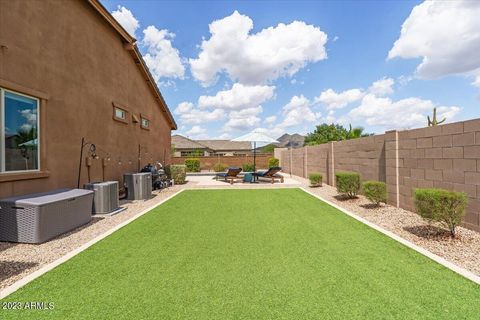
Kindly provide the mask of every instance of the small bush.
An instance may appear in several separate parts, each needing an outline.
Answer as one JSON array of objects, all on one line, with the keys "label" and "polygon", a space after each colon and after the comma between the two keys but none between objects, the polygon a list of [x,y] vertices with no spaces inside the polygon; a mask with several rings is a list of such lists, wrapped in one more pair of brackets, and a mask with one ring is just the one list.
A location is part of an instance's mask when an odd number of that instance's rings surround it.
[{"label": "small bush", "polygon": [[381,203],[386,203],[387,201],[387,194],[386,185],[384,182],[374,181],[367,181],[362,184],[362,186],[363,192],[367,199],[368,199],[373,203],[378,206]]},{"label": "small bush", "polygon": [[323,178],[321,173],[320,173],[312,172],[314,173],[310,173],[308,177],[309,177],[310,182],[311,186],[321,186],[322,184],[322,178]]},{"label": "small bush", "polygon": [[175,184],[184,184],[186,181],[186,166],[184,165],[170,165],[165,167],[167,176],[168,174],[169,179],[173,179]]},{"label": "small bush", "polygon": [[360,174],[353,172],[338,172],[335,174],[336,180],[337,190],[340,194],[344,194],[351,198],[355,198],[360,190]]},{"label": "small bush", "polygon": [[214,173],[215,172],[224,172],[226,170],[227,166],[227,165],[219,163],[218,163],[213,166]]},{"label": "small bush", "polygon": [[269,158],[268,163],[269,168],[276,167],[280,166],[279,165],[279,159],[272,157],[273,158]]},{"label": "small bush", "polygon": [[188,173],[189,172],[200,172],[200,160],[196,158],[185,159],[185,165]]},{"label": "small bush", "polygon": [[243,164],[242,166],[242,170],[245,172],[253,172],[254,170],[254,165],[252,164]]},{"label": "small bush", "polygon": [[465,214],[465,210],[467,203],[467,198],[466,193],[449,191],[441,189],[431,188],[425,189],[415,189],[415,204],[417,213],[426,220],[439,222],[448,228],[452,237],[455,237],[456,226],[462,223]]}]

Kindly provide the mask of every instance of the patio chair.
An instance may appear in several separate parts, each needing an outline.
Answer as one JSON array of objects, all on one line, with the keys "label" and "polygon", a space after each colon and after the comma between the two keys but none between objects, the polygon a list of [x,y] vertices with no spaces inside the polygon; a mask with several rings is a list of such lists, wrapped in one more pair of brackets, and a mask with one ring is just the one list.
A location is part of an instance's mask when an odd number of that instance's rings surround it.
[{"label": "patio chair", "polygon": [[253,173],[253,175],[257,180],[260,178],[270,179],[272,184],[277,180],[279,180],[282,184],[284,181],[284,179],[282,175],[278,174],[278,172],[283,168],[279,167],[272,167],[265,171],[260,171]]},{"label": "patio chair", "polygon": [[243,177],[238,176],[242,170],[242,168],[235,167],[231,167],[229,168],[228,168],[227,172],[219,173],[216,174],[216,178],[218,179],[218,177],[222,178],[226,181],[230,182],[232,185],[235,180],[243,180]]}]

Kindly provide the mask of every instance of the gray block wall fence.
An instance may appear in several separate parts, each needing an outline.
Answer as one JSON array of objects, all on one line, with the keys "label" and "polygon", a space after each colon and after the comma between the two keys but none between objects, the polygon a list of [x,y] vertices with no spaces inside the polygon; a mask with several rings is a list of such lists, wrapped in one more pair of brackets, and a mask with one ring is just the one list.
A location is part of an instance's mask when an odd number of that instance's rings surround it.
[{"label": "gray block wall fence", "polygon": [[388,131],[383,134],[351,140],[335,142],[295,149],[282,150],[277,152],[284,173],[290,174],[307,178],[310,172],[322,172],[324,183],[335,186],[334,174],[338,171],[354,171],[360,173],[363,180],[373,180],[382,181],[387,184],[388,204],[414,211],[413,189],[432,187],[464,192],[470,197],[464,226],[473,230],[480,231],[480,119],[471,120],[430,127],[400,131]]}]

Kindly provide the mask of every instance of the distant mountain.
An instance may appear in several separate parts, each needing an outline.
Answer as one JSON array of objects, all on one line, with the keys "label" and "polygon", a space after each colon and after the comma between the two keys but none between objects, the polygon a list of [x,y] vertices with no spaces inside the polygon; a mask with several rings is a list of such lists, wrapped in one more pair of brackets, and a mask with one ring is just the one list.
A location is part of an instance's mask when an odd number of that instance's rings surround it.
[{"label": "distant mountain", "polygon": [[294,148],[298,148],[303,147],[305,138],[306,137],[296,133],[291,135],[289,134],[285,134],[278,138],[277,139],[280,143],[279,142],[279,147],[283,147],[290,148],[288,147]]}]

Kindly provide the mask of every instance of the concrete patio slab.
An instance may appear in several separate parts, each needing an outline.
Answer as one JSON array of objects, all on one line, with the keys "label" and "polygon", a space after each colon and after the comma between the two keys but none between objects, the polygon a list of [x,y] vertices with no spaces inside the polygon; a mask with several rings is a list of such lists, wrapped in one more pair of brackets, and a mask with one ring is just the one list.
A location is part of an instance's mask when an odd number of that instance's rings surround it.
[{"label": "concrete patio slab", "polygon": [[221,179],[216,180],[214,174],[209,175],[187,175],[187,187],[191,186],[198,187],[241,187],[245,188],[270,187],[274,186],[277,187],[298,187],[302,185],[302,183],[296,179],[292,178],[288,175],[283,174],[284,179],[284,183],[276,182],[273,184],[269,181],[265,179],[259,181],[259,183],[245,183],[239,180],[232,185],[228,182]]}]

